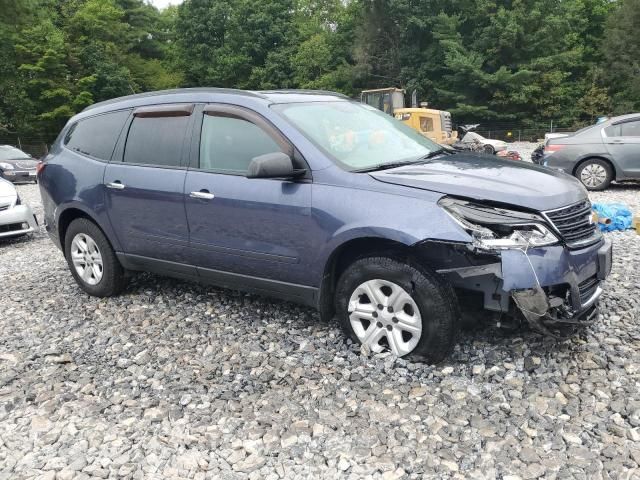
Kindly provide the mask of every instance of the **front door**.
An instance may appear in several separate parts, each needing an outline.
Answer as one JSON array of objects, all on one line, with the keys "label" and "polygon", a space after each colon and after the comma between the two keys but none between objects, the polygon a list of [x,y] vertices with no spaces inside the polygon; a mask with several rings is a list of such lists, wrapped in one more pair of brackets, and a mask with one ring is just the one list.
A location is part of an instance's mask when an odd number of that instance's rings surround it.
[{"label": "front door", "polygon": [[[281,134],[255,113],[241,108],[226,106],[207,106],[202,115],[200,140],[196,139],[192,148],[192,168],[188,171],[185,186],[185,202],[190,234],[189,252],[192,264],[197,265],[201,276],[219,277],[222,272],[237,274],[236,278],[249,284],[256,279],[266,279],[300,285],[310,285],[308,264],[313,234],[311,215],[311,183],[308,178],[295,181],[279,179],[250,179],[245,176],[251,159],[260,155],[281,151],[294,156],[294,149]],[[306,168],[300,162],[297,167]]]},{"label": "front door", "polygon": [[188,229],[184,207],[183,187],[186,175],[186,160],[188,149],[187,133],[193,109],[192,105],[172,105],[139,108],[135,110],[129,125],[125,126],[126,138],[116,149],[115,159],[106,167],[104,178],[108,215],[125,254],[166,261],[185,263],[187,259],[184,253],[188,243]]},{"label": "front door", "polygon": [[612,125],[606,128],[604,140],[607,149],[612,157],[622,170],[622,176],[627,177],[640,178],[640,119],[633,119]]}]

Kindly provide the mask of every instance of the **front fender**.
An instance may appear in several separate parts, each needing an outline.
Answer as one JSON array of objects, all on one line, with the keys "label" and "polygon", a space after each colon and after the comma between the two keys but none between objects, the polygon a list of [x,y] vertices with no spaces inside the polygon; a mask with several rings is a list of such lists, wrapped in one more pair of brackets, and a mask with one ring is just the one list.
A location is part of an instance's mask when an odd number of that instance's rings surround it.
[{"label": "front fender", "polygon": [[312,214],[322,236],[318,241],[314,258],[311,263],[314,267],[312,273],[314,284],[318,285],[324,273],[324,267],[334,251],[347,242],[360,238],[373,238],[390,240],[409,246],[425,240],[430,240],[463,243],[472,241],[469,236],[437,203],[443,194],[416,190],[416,196],[411,196],[330,185],[314,185]]}]

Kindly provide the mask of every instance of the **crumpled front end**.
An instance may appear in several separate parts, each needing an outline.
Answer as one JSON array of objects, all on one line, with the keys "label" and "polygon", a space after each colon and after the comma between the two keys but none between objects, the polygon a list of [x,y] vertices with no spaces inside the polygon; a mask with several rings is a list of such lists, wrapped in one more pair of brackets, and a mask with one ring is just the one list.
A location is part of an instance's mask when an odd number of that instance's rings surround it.
[{"label": "crumpled front end", "polygon": [[482,298],[482,307],[487,310],[513,315],[519,311],[531,326],[545,333],[551,333],[549,327],[560,324],[584,324],[592,320],[597,312],[597,304],[602,292],[602,283],[610,273],[612,262],[612,245],[609,239],[604,239],[596,244],[579,250],[571,250],[561,245],[557,245],[527,249],[505,249],[489,254],[479,254],[470,246],[458,246],[456,257],[459,264],[467,262],[465,266],[437,269],[438,273],[447,277],[453,286],[463,292],[473,292]]}]

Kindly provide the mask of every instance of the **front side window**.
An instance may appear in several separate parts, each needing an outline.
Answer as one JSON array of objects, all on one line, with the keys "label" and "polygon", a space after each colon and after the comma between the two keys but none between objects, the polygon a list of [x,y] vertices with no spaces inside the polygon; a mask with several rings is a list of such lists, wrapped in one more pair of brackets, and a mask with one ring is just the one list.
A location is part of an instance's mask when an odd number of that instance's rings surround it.
[{"label": "front side window", "polygon": [[208,114],[203,116],[200,150],[200,169],[241,174],[246,173],[251,160],[258,156],[282,151],[280,147],[269,134],[255,124],[241,118],[232,116],[220,116],[213,114]]},{"label": "front side window", "polygon": [[128,109],[104,114],[88,118],[81,120],[71,127],[65,137],[65,146],[71,150],[102,160],[110,160],[112,154],[121,131],[130,113]]},{"label": "front side window", "polygon": [[182,148],[190,116],[144,117],[139,116],[134,118],[131,124],[127,138],[123,161],[127,163],[173,167],[181,165]]},{"label": "front side window", "polygon": [[363,170],[390,163],[418,160],[430,153],[440,149],[438,145],[398,120],[367,105],[344,101],[318,102],[295,103],[275,105],[271,107],[282,115],[342,167],[350,171]]}]

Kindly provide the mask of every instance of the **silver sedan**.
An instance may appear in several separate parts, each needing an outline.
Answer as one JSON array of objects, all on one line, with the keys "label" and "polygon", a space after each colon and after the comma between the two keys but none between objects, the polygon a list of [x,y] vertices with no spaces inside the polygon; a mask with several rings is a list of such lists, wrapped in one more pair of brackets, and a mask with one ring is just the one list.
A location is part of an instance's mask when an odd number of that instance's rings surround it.
[{"label": "silver sedan", "polygon": [[0,238],[15,237],[24,235],[35,231],[38,227],[37,221],[31,209],[28,205],[22,204],[19,196],[13,184],[10,182],[0,178]]},{"label": "silver sedan", "polygon": [[544,151],[543,164],[548,167],[558,169],[576,177],[590,190],[602,190],[608,187],[612,181],[640,180],[640,112],[608,119],[598,124],[590,126],[571,134],[547,140]]}]

